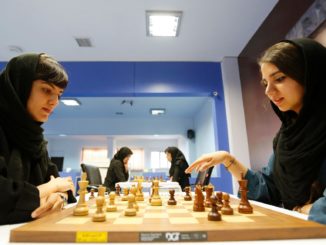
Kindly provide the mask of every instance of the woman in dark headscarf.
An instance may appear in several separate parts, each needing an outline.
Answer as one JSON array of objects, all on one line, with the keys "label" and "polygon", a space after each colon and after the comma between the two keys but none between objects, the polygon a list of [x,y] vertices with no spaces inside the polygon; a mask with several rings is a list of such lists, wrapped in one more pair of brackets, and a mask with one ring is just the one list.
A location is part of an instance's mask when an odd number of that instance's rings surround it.
[{"label": "woman in dark headscarf", "polygon": [[62,208],[64,200],[68,197],[69,201],[76,201],[72,195],[73,185],[71,178],[60,178],[56,166],[50,162],[46,147],[47,143],[44,139],[41,125],[48,120],[49,116],[58,104],[60,97],[68,83],[68,76],[60,64],[52,58],[45,54],[24,54],[11,59],[0,75],[0,191],[1,195],[0,202],[0,224],[5,224],[23,222],[42,216]]},{"label": "woman in dark headscarf", "polygon": [[167,159],[171,164],[169,171],[170,180],[173,181],[178,182],[181,187],[183,191],[185,187],[190,185],[189,180],[190,174],[186,174],[185,171],[188,167],[188,164],[183,153],[176,147],[168,147],[165,151]]},{"label": "woman in dark headscarf", "polygon": [[308,39],[297,39],[291,41],[287,40],[276,44],[267,49],[259,61],[262,75],[262,82],[266,88],[265,93],[270,100],[272,107],[282,123],[273,143],[273,154],[270,159],[267,167],[260,172],[254,172],[243,165],[227,152],[220,151],[202,156],[187,169],[188,173],[193,169],[202,170],[219,163],[223,163],[226,167],[236,178],[240,179],[241,172],[245,174],[245,178],[248,179],[249,198],[301,212],[308,214],[309,219],[326,224],[326,108],[325,98],[326,84],[326,48],[314,40]]},{"label": "woman in dark headscarf", "polygon": [[114,156],[110,163],[105,180],[104,184],[107,188],[107,192],[114,191],[115,191],[115,184],[119,182],[123,182],[128,181],[129,176],[128,167],[128,163],[130,158],[133,153],[128,147],[122,147]]}]

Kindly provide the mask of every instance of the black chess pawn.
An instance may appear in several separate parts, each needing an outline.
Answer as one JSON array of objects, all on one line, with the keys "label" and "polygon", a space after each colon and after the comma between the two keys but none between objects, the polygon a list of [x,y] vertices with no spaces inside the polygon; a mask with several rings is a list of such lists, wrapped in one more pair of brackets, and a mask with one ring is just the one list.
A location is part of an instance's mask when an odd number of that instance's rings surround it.
[{"label": "black chess pawn", "polygon": [[221,213],[227,215],[233,215],[233,210],[230,205],[229,202],[230,204],[230,197],[228,193],[223,193],[222,197],[223,201],[223,205],[221,209]]},{"label": "black chess pawn", "polygon": [[175,191],[174,189],[170,189],[169,191],[170,197],[168,201],[168,205],[176,205],[177,203],[174,197]]},{"label": "black chess pawn", "polygon": [[184,196],[184,200],[187,201],[191,201],[192,199],[191,194],[190,196],[191,188],[192,187],[188,186],[184,188],[186,195]]},{"label": "black chess pawn", "polygon": [[221,221],[221,215],[218,211],[217,204],[217,200],[216,196],[212,195],[210,199],[211,199],[211,208],[212,208],[210,212],[208,214],[208,220],[211,221]]},{"label": "black chess pawn", "polygon": [[211,207],[211,197],[213,193],[213,186],[211,185],[207,185],[209,186],[206,186],[205,190],[206,194],[205,203],[205,207]]},{"label": "black chess pawn", "polygon": [[221,191],[217,191],[216,193],[217,203],[216,202],[219,211],[220,209],[221,211],[222,205],[223,207],[222,196],[222,192]]}]

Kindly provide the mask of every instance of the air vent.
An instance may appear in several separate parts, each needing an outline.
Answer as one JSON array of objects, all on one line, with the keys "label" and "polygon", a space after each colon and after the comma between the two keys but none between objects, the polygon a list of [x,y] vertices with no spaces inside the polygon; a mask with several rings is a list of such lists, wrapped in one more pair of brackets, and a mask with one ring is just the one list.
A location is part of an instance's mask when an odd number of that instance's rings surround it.
[{"label": "air vent", "polygon": [[90,39],[88,38],[75,38],[76,42],[78,43],[79,47],[92,47],[92,44]]}]

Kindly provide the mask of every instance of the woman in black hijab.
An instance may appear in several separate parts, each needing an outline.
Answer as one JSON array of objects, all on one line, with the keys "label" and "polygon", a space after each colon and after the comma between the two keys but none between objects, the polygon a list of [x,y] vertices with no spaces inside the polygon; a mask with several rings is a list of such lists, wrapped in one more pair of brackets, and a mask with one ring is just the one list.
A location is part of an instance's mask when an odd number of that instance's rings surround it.
[{"label": "woman in black hijab", "polygon": [[185,171],[188,167],[188,164],[183,153],[176,147],[168,147],[165,151],[167,159],[171,164],[169,171],[170,180],[173,181],[178,182],[183,192],[185,187],[190,185],[189,180],[190,174],[186,174]]},{"label": "woman in black hijab", "polygon": [[44,139],[41,125],[48,120],[49,116],[57,105],[60,97],[68,83],[68,77],[61,65],[52,58],[45,54],[25,54],[11,59],[0,75],[0,191],[1,195],[0,202],[0,224],[24,222],[40,217],[62,208],[64,199],[68,198],[71,202],[76,201],[72,194],[73,186],[71,178],[60,178],[56,166],[50,162],[46,147],[47,143]]},{"label": "woman in black hijab", "polygon": [[130,158],[133,153],[128,147],[122,147],[114,156],[110,163],[105,180],[104,184],[107,188],[107,192],[114,191],[115,191],[115,184],[119,182],[123,182],[128,181],[129,176],[128,167],[128,163]]},{"label": "woman in black hijab", "polygon": [[262,82],[265,87],[265,93],[270,100],[272,107],[282,123],[280,128],[273,141],[273,153],[267,166],[260,172],[254,172],[243,165],[227,152],[221,151],[202,156],[185,171],[190,173],[193,169],[202,170],[221,162],[239,180],[242,172],[248,180],[249,198],[308,214],[309,219],[326,224],[326,108],[325,98],[326,84],[326,48],[314,40],[308,39],[297,39],[292,41],[288,40],[278,43],[267,49],[259,61],[262,75]]}]

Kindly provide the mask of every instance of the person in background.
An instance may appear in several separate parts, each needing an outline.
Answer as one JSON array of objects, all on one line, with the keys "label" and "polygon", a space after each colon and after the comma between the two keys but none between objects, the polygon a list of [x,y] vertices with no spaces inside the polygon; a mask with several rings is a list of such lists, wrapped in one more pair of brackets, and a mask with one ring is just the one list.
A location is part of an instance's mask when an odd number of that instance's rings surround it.
[{"label": "person in background", "polygon": [[269,160],[268,165],[260,171],[255,172],[247,168],[228,152],[220,151],[204,155],[195,161],[185,172],[190,173],[193,169],[200,171],[221,163],[239,180],[242,174],[248,181],[248,198],[307,214],[309,219],[326,225],[326,108],[325,98],[326,84],[326,48],[314,40],[302,38],[304,39],[288,40],[282,41],[267,49],[259,61],[265,93],[269,99],[272,107],[282,124],[273,141],[273,153]]},{"label": "person in background", "polygon": [[62,66],[54,59],[46,54],[31,54],[16,56],[10,60],[0,75],[0,191],[1,195],[0,202],[0,224],[7,224],[24,222],[44,216],[57,210],[61,210],[66,199],[70,202],[76,202],[72,192],[74,188],[71,178],[60,178],[56,166],[49,160],[47,149],[47,143],[44,139],[42,125],[49,117],[59,102],[59,99],[68,83],[68,77]]},{"label": "person in background", "polygon": [[105,180],[104,184],[107,188],[107,192],[114,191],[115,191],[115,184],[119,182],[123,182],[128,181],[129,176],[128,167],[128,163],[130,158],[133,153],[128,147],[122,147],[114,156],[110,163]]},{"label": "person in background", "polygon": [[166,156],[168,161],[172,163],[171,164],[169,171],[170,180],[173,181],[178,182],[183,192],[186,186],[190,186],[189,180],[190,174],[186,174],[185,171],[188,167],[189,166],[183,153],[176,147],[169,147],[165,149]]}]

